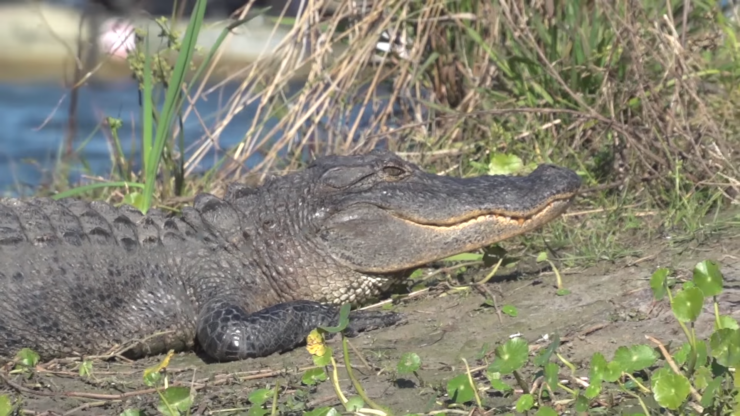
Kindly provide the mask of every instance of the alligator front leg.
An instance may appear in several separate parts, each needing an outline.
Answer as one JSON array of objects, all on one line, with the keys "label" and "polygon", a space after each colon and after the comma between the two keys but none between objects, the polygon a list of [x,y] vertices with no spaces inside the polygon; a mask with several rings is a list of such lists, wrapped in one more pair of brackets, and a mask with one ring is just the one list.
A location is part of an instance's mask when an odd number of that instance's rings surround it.
[{"label": "alligator front leg", "polygon": [[[318,326],[333,326],[338,323],[339,307],[308,301],[294,301],[275,305],[252,314],[247,313],[233,301],[225,300],[214,300],[207,303],[203,308],[198,319],[197,339],[204,350],[213,359],[223,362],[265,356],[278,352],[284,352],[292,349],[304,342],[309,333]],[[364,311],[352,311],[350,315],[350,322],[346,332],[351,336],[361,331],[393,325],[403,318],[402,314],[384,312]]]}]

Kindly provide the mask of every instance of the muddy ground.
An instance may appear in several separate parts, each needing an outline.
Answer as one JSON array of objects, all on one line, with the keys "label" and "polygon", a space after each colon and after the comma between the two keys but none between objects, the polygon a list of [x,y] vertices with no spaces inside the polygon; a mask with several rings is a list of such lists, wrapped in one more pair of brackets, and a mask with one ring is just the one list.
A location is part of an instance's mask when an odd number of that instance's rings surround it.
[{"label": "muddy ground", "polygon": [[[369,395],[398,414],[443,409],[445,382],[464,371],[461,357],[466,358],[472,367],[484,366],[480,354],[486,344],[494,346],[508,339],[511,334],[519,333],[533,345],[547,345],[541,339],[544,334],[559,334],[565,341],[559,352],[577,366],[587,365],[592,353],[600,351],[610,360],[617,346],[648,342],[644,337],[649,334],[667,344],[672,340],[683,342],[683,336],[666,303],[653,303],[648,285],[649,276],[657,267],[666,266],[676,269],[678,277],[690,278],[692,269],[697,262],[707,259],[718,261],[724,274],[726,291],[721,300],[721,312],[740,319],[740,237],[726,234],[713,237],[699,245],[676,248],[663,241],[644,244],[639,255],[614,262],[603,262],[584,270],[563,270],[564,285],[573,292],[566,296],[556,296],[552,271],[523,274],[507,279],[505,275],[487,284],[488,292],[494,294],[498,305],[515,304],[519,313],[517,317],[504,316],[501,323],[494,308],[484,306],[485,297],[477,290],[452,293],[442,284],[424,296],[403,301],[395,309],[408,315],[408,322],[401,326],[369,332],[352,339],[352,343],[375,369],[369,369],[353,355],[360,379]],[[340,405],[328,381],[313,389],[301,386],[299,368],[312,366],[312,360],[304,347],[290,353],[229,364],[206,364],[193,353],[175,355],[170,366],[170,381],[190,385],[194,380],[198,388],[191,414],[246,414],[250,405],[247,398],[251,391],[279,382],[285,388],[281,393],[281,402],[303,403],[307,408]],[[161,356],[132,363],[112,362],[94,362],[94,379],[85,380],[78,375],[75,364],[43,365],[33,377],[10,376],[16,386],[24,386],[23,409],[30,414],[116,415],[131,407],[155,415],[158,396],[147,389],[142,380],[142,369],[157,364]],[[396,376],[395,365],[404,352],[417,352],[424,365],[418,374],[426,385],[422,387],[414,376]],[[708,304],[697,326],[698,335],[703,336],[711,331],[712,316]],[[487,405],[502,406],[513,403],[516,398],[503,398],[492,391],[481,398]],[[344,370],[340,368],[341,383],[348,395],[354,395]],[[0,389],[18,398],[18,391],[4,383]],[[257,371],[272,372],[272,376],[259,375]],[[336,341],[329,341],[338,350],[341,345]],[[477,372],[479,379],[484,380],[484,372]]]}]

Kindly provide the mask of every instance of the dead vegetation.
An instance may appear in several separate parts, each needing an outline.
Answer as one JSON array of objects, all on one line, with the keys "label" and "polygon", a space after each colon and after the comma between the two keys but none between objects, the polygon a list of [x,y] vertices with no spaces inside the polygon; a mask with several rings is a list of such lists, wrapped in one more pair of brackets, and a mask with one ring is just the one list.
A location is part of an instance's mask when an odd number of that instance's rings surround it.
[{"label": "dead vegetation", "polygon": [[[645,190],[660,204],[669,204],[679,174],[683,194],[705,191],[722,193],[725,201],[735,200],[738,174],[735,164],[738,143],[733,106],[737,75],[733,26],[722,18],[713,2],[674,2],[674,10],[666,10],[665,2],[604,1],[546,2],[503,1],[489,2],[431,0],[427,2],[377,0],[369,14],[359,15],[346,0],[336,9],[336,17],[320,24],[315,13],[306,13],[275,53],[276,59],[266,59],[244,67],[233,79],[241,83],[214,124],[205,126],[209,132],[186,165],[190,173],[210,146],[218,146],[220,130],[250,103],[259,102],[257,117],[245,128],[243,140],[230,154],[216,177],[225,181],[245,174],[297,168],[307,156],[331,153],[351,153],[386,146],[426,165],[457,174],[466,174],[471,160],[485,162],[491,152],[514,153],[528,162],[552,162],[576,168],[598,189]],[[408,42],[404,53],[378,57],[374,43],[386,29]],[[218,87],[193,88],[197,94],[217,94]],[[188,109],[184,116],[206,118]],[[317,0],[310,5],[318,12],[323,3]],[[306,42],[313,46],[309,54],[301,46]],[[246,163],[259,154],[258,163]]]}]

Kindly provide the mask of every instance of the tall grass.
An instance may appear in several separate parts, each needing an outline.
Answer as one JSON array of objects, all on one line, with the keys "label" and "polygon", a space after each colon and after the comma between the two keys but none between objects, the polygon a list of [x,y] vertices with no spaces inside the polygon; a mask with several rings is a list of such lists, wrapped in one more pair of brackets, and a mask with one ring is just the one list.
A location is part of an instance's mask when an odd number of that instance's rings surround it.
[{"label": "tall grass", "polygon": [[[166,143],[171,136],[173,124],[181,113],[183,104],[182,92],[186,73],[192,62],[196,44],[205,13],[206,1],[198,0],[195,6],[177,55],[177,61],[169,78],[162,80],[165,87],[165,99],[161,113],[156,113],[152,61],[152,55],[149,50],[149,42],[144,43],[142,82],[142,129],[141,133],[143,177],[143,183],[131,181],[106,181],[75,188],[55,195],[57,199],[84,193],[86,191],[98,188],[123,187],[136,189],[127,200],[145,213],[152,205],[155,188]],[[172,173],[176,175],[178,183],[182,183],[183,171],[181,162],[177,171]],[[196,80],[209,61],[207,58],[201,65],[194,78]],[[212,46],[211,56],[219,46],[223,37]],[[116,140],[117,149],[121,149],[120,142]]]},{"label": "tall grass", "polygon": [[[599,205],[612,196],[636,198],[643,204],[668,209],[690,196],[695,204],[707,202],[706,210],[735,199],[737,191],[738,120],[731,104],[737,101],[738,70],[736,25],[724,18],[713,0],[629,1],[583,0],[540,2],[505,0],[491,2],[434,0],[378,0],[373,13],[358,16],[345,0],[330,20],[318,25],[313,12],[324,6],[316,1],[272,55],[243,66],[230,77],[238,86],[197,147],[190,160],[175,151],[183,123],[176,116],[205,118],[192,107],[183,111],[183,104],[215,93],[217,80],[207,79],[222,57],[214,46],[191,81],[185,82],[186,68],[194,57],[192,41],[201,24],[201,2],[189,24],[169,82],[162,114],[154,118],[153,86],[145,76],[143,88],[143,181],[120,181],[93,186],[128,186],[142,211],[198,189],[219,189],[221,183],[251,173],[261,178],[269,172],[297,169],[313,154],[361,152],[384,145],[434,170],[455,175],[478,173],[473,162],[486,163],[496,153],[516,154],[528,163],[552,162],[578,169],[594,192],[586,192],[587,201]],[[207,151],[218,143],[220,131],[251,103],[257,103],[256,117],[245,127],[242,139],[207,176],[208,183],[191,175]],[[374,45],[383,29],[401,30],[412,38],[407,59],[390,54],[377,59]],[[258,154],[262,160],[247,170],[244,162]],[[177,178],[178,187],[158,182],[156,178]],[[349,117],[363,103],[362,117]],[[293,84],[297,78],[304,84],[297,90]],[[277,120],[275,127],[267,128],[269,119]],[[310,52],[301,46],[311,43]]]}]

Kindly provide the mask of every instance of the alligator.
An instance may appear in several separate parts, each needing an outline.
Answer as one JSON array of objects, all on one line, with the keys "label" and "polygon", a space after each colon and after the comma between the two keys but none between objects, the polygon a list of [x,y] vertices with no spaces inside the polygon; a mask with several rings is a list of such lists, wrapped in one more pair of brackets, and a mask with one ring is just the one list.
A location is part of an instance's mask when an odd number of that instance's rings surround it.
[{"label": "alligator", "polygon": [[[452,255],[472,251],[533,230],[553,220],[569,207],[582,182],[572,170],[544,164],[523,176],[484,175],[465,179],[428,173],[391,152],[375,150],[363,155],[318,157],[305,169],[267,179],[260,187],[231,183],[222,199],[207,193],[198,194],[191,205],[174,214],[153,208],[144,214],[132,207],[68,198],[1,199],[0,206],[0,354],[7,362],[24,346],[33,349],[45,360],[61,357],[98,355],[133,342],[124,356],[134,358],[195,349],[212,361],[232,361],[284,352],[297,348],[317,326],[337,325],[342,303],[357,305],[379,298],[414,269]],[[350,314],[348,334],[394,325],[406,319],[400,313],[355,309]]]}]

